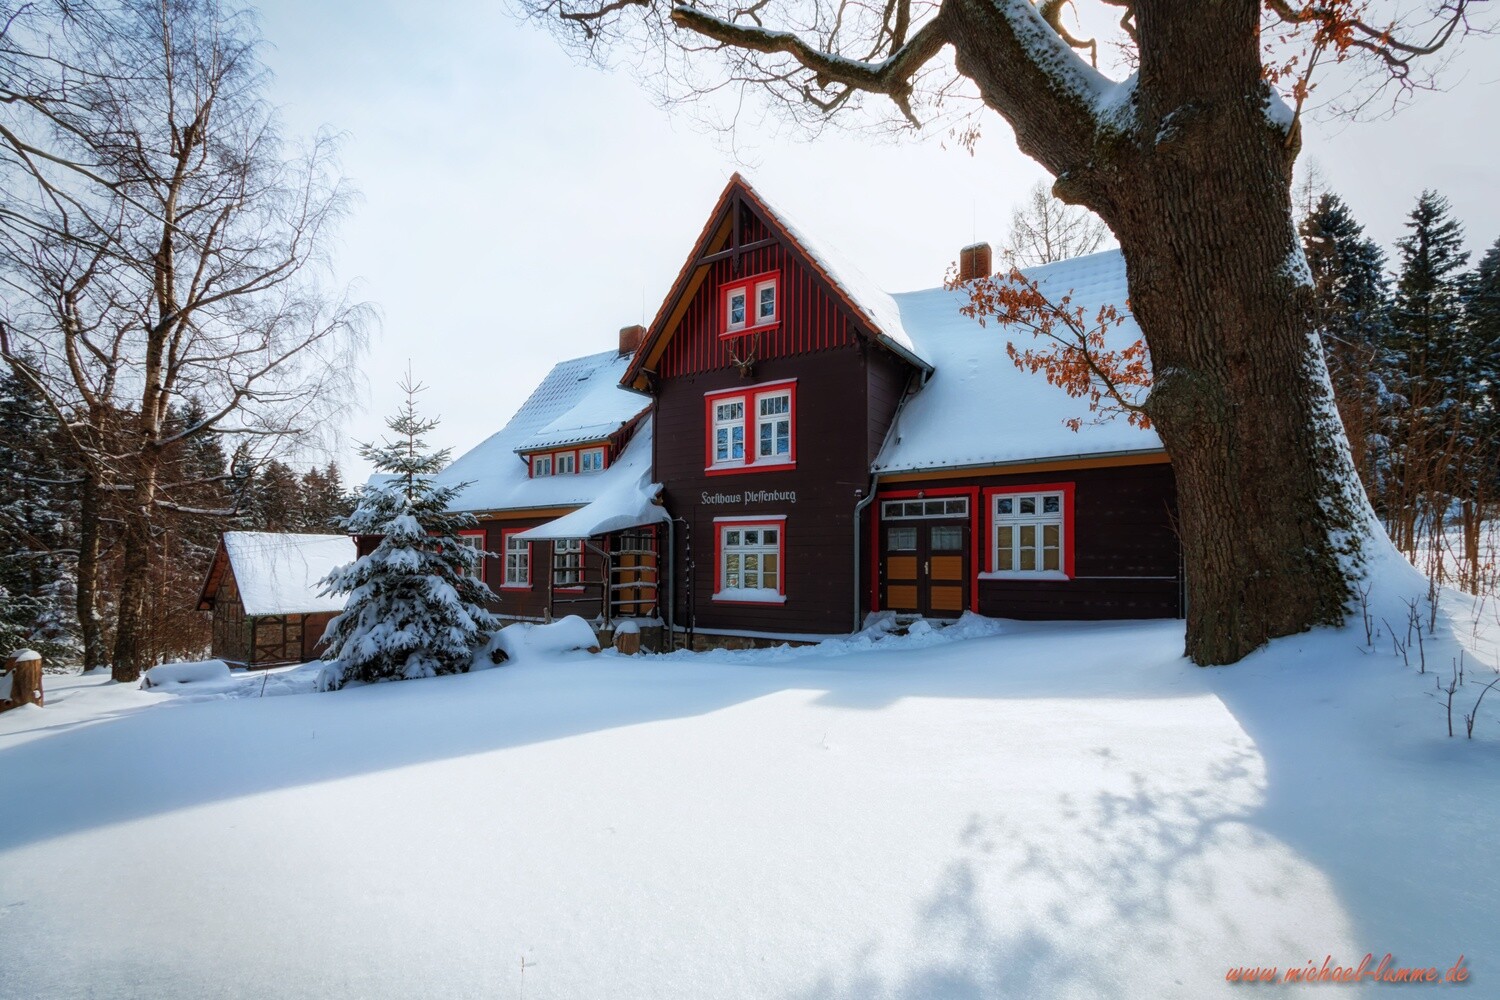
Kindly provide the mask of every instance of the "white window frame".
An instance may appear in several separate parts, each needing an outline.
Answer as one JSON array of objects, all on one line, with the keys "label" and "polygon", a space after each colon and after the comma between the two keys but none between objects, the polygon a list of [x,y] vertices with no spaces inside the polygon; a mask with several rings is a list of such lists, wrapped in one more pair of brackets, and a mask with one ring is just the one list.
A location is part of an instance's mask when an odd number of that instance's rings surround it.
[{"label": "white window frame", "polygon": [[[788,386],[754,394],[754,425],[755,463],[760,464],[792,464],[795,451],[793,436],[795,432],[794,408],[795,404],[795,392]],[[774,450],[776,436],[774,426],[781,421],[786,422],[788,449],[785,454],[772,453],[768,454],[761,452],[762,428],[768,425],[772,426],[772,446]],[[774,398],[785,398],[787,407],[785,412],[766,416],[761,413],[762,401]]]},{"label": "white window frame", "polygon": [[[717,557],[714,600],[728,603],[771,604],[785,604],[786,565],[785,515],[760,517],[727,517],[715,519],[715,546]],[[775,585],[771,587],[728,587],[730,554],[740,555],[743,575],[743,559],[752,554],[760,559],[756,572],[760,581],[765,580],[764,557],[771,554],[776,557]],[[776,541],[770,544],[760,541],[753,545],[746,544],[742,538],[731,547],[731,533],[767,530],[777,531]]]},{"label": "white window frame", "polygon": [[[754,283],[753,305],[755,312],[755,327],[773,325],[778,321],[780,300],[778,278],[772,277]],[[772,290],[772,313],[768,316],[761,311],[761,292],[768,287]]]},{"label": "white window frame", "polygon": [[[712,401],[713,411],[713,425],[711,429],[712,468],[742,466],[745,462],[751,442],[745,440],[747,432],[745,415],[749,408],[751,399],[745,395],[719,397]],[[741,414],[737,417],[720,417],[720,408],[732,406],[738,403]],[[722,427],[726,432],[726,456],[721,458],[719,454],[718,444],[719,432]],[[741,453],[737,458],[733,454],[734,431],[739,430],[741,442]]]},{"label": "white window frame", "polygon": [[475,578],[481,582],[485,580],[485,564],[487,560],[485,549],[486,539],[484,530],[466,530],[459,533],[460,541],[464,546],[480,551],[480,558],[476,564],[476,571]]},{"label": "white window frame", "polygon": [[[558,589],[581,589],[583,582],[584,558],[583,539],[557,539],[552,542],[552,585]],[[573,577],[569,580],[559,580],[569,574]],[[576,558],[576,562],[568,561]]]},{"label": "white window frame", "polygon": [[573,451],[557,452],[554,457],[554,475],[566,475],[577,474],[577,463]]},{"label": "white window frame", "polygon": [[605,450],[599,447],[580,450],[579,456],[579,472],[598,472],[604,469]]},{"label": "white window frame", "polygon": [[553,462],[551,454],[532,456],[532,477],[535,478],[545,477],[553,475]]},{"label": "white window frame", "polygon": [[[1066,571],[1069,540],[1067,536],[1068,494],[1060,490],[1040,490],[1033,492],[1007,492],[994,494],[991,499],[991,535],[988,572],[981,577],[999,579],[1044,579],[1063,580],[1070,579]],[[1040,567],[1045,561],[1046,548],[1044,544],[1045,527],[1057,527],[1057,569],[1019,569],[1024,548],[1021,541],[1022,529],[1028,526],[1034,528],[1034,543],[1029,547],[1035,554],[1036,566]],[[1000,569],[1001,528],[1012,528],[1010,552],[1012,566],[1008,569]],[[1022,500],[1035,499],[1035,512],[1021,514]],[[1043,513],[1046,498],[1056,498],[1058,510],[1050,513]],[[1001,514],[1001,503],[1006,500],[1012,501],[1012,511],[1008,514]]]},{"label": "white window frame", "polygon": [[520,531],[505,533],[503,548],[503,587],[507,589],[529,589],[531,585],[531,543],[520,537]]},{"label": "white window frame", "polygon": [[[725,293],[725,326],[726,332],[734,332],[746,329],[749,325],[749,319],[751,307],[751,290],[749,285],[741,284],[727,289]],[[741,297],[743,301],[743,311],[739,323],[733,321],[734,301],[735,297]]]}]

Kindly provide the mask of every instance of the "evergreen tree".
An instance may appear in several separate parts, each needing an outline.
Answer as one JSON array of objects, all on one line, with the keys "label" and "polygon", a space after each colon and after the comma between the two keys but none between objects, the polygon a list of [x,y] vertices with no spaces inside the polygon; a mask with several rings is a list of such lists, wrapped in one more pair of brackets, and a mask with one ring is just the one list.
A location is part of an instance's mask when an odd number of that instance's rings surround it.
[{"label": "evergreen tree", "polygon": [[62,447],[55,418],[39,395],[9,369],[0,369],[0,520],[0,654],[23,645],[36,648],[53,663],[77,660],[79,640],[76,614],[71,604],[75,594],[72,576],[76,560],[77,478]]},{"label": "evergreen tree", "polygon": [[1465,281],[1464,300],[1466,353],[1471,358],[1476,392],[1479,398],[1481,434],[1492,446],[1500,445],[1500,383],[1500,238],[1482,256],[1478,265]]},{"label": "evergreen tree", "polygon": [[473,656],[499,622],[484,606],[493,595],[475,572],[482,554],[464,544],[458,532],[477,523],[472,516],[448,510],[463,487],[439,487],[431,479],[448,461],[449,451],[428,452],[424,438],[439,422],[419,418],[414,398],[423,389],[408,378],[401,384],[407,403],[386,423],[395,436],[378,445],[362,444],[360,455],[392,478],[379,488],[365,491],[360,505],[344,523],[349,533],[382,537],[374,551],[329,575],[324,582],[327,593],[348,595],[347,607],[329,625],[325,660],[330,661],[329,685],[336,688],[351,681],[371,682],[415,678],[466,671]]},{"label": "evergreen tree", "polygon": [[1461,270],[1467,261],[1461,224],[1452,217],[1448,201],[1432,191],[1424,191],[1406,224],[1411,233],[1398,241],[1399,268],[1388,343],[1392,362],[1402,376],[1408,399],[1415,408],[1440,409],[1450,404],[1466,385],[1468,373],[1460,326],[1462,293]]},{"label": "evergreen tree", "polygon": [[1335,398],[1361,479],[1378,510],[1380,506],[1381,474],[1387,436],[1382,405],[1388,379],[1381,350],[1388,334],[1389,287],[1384,273],[1385,253],[1365,232],[1341,197],[1324,191],[1315,199],[1300,227],[1306,257],[1313,278],[1315,321],[1328,363]]}]

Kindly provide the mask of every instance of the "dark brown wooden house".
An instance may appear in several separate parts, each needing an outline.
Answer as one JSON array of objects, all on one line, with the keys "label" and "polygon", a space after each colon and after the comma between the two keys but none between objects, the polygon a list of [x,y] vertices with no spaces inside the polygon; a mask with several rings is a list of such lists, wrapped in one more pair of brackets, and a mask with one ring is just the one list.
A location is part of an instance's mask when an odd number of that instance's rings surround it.
[{"label": "dark brown wooden house", "polygon": [[347,536],[254,532],[224,532],[199,597],[199,609],[212,612],[212,655],[233,665],[257,669],[311,661],[320,655],[322,635],[331,619],[342,610],[343,598],[322,595],[319,581],[335,568],[355,561],[355,542]]},{"label": "dark brown wooden house", "polygon": [[[738,174],[727,184],[650,327],[623,330],[619,350],[559,364],[505,428],[442,474],[447,481],[476,483],[462,502],[481,519],[472,541],[494,554],[484,568],[501,616],[539,619],[573,612],[606,620],[623,615],[659,618],[671,635],[697,642],[798,640],[850,633],[874,610],[949,620],[971,611],[995,617],[1096,619],[1178,616],[1184,609],[1172,468],[1157,437],[1120,419],[1090,421],[1086,404],[1013,365],[1005,344],[1030,336],[963,317],[964,293],[943,288],[890,295],[775,209]],[[1106,252],[1031,270],[1043,292],[1089,310],[1126,303],[1125,269],[1118,252]],[[963,248],[961,277],[991,273],[987,246]],[[1140,334],[1129,320],[1109,335],[1127,344]]]}]

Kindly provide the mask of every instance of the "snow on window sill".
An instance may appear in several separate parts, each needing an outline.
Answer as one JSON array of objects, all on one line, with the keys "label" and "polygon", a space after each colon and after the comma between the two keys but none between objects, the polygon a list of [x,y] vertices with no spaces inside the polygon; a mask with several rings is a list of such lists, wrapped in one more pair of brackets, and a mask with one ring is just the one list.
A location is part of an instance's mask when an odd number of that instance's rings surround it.
[{"label": "snow on window sill", "polygon": [[750,334],[769,331],[779,326],[779,320],[773,320],[767,322],[725,329],[720,332],[719,337],[724,340],[737,338]]},{"label": "snow on window sill", "polygon": [[786,596],[766,589],[732,588],[727,588],[713,594],[711,599],[716,602],[750,604],[785,604]]},{"label": "snow on window sill", "polygon": [[1066,581],[1072,579],[1067,573],[1060,571],[991,571],[980,573],[978,579],[983,580],[1055,580]]}]

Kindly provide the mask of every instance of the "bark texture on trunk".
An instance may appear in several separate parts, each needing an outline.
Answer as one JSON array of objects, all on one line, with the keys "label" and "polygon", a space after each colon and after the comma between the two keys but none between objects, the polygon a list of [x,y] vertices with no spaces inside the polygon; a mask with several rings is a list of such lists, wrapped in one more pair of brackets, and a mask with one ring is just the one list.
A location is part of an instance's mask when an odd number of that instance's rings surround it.
[{"label": "bark texture on trunk", "polygon": [[[1154,376],[1146,409],[1174,461],[1188,592],[1186,653],[1199,665],[1233,663],[1272,638],[1343,620],[1362,540],[1371,522],[1339,419],[1311,314],[1312,292],[1293,219],[1290,191],[1296,133],[1269,111],[1270,90],[1261,78],[1257,3],[1238,0],[1209,5],[1181,0],[1141,0],[1136,6],[1141,65],[1133,87],[1091,99],[1068,81],[1052,82],[1050,100],[1037,102],[1029,82],[1011,72],[1020,52],[995,25],[1003,5],[987,0],[950,0],[944,12],[950,18],[959,69],[974,79],[988,102],[1014,125],[1021,148],[1057,175],[1056,194],[1100,213],[1119,239],[1129,275],[1130,307],[1150,347]],[[1088,122],[1090,141],[1082,154],[1069,108]]]}]

